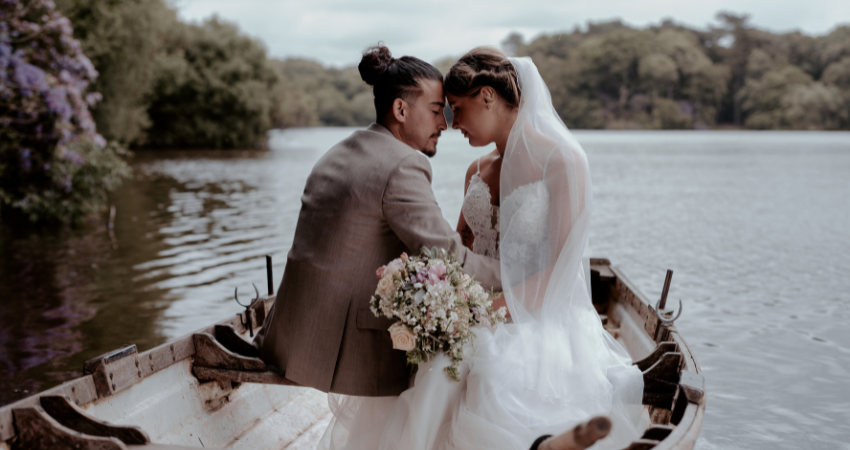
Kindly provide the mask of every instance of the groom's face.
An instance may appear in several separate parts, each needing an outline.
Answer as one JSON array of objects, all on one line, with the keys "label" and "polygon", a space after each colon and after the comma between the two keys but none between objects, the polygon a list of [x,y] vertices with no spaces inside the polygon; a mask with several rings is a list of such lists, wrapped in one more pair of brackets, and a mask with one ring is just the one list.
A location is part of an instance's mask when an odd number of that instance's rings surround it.
[{"label": "groom's face", "polygon": [[412,147],[419,150],[427,156],[432,157],[436,154],[436,147],[442,131],[447,129],[447,124],[443,110],[445,106],[445,98],[442,83],[434,80],[420,80],[419,84],[422,92],[418,97],[410,99],[408,103],[410,113],[403,125],[404,131],[404,141]]}]

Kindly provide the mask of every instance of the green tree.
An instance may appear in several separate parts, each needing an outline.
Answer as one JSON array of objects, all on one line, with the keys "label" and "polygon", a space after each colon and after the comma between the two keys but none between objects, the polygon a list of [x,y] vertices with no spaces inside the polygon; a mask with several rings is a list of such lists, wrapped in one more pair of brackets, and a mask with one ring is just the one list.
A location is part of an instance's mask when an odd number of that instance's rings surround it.
[{"label": "green tree", "polygon": [[845,25],[836,28],[828,34],[817,39],[816,47],[817,49],[816,55],[821,68],[825,68],[832,64],[841,60],[846,57],[850,56],[850,25]]},{"label": "green tree", "polygon": [[182,25],[177,21],[176,12],[160,0],[60,0],[57,5],[67,13],[74,24],[74,32],[99,73],[99,77],[92,88],[101,93],[104,99],[93,108],[92,112],[100,132],[108,139],[128,144],[144,140],[144,131],[151,125],[148,113],[151,93],[157,76],[168,32]]},{"label": "green tree", "polygon": [[189,148],[193,147],[226,148],[261,145],[274,117],[280,110],[275,108],[273,93],[277,92],[279,76],[266,56],[265,48],[257,41],[241,34],[236,27],[214,17],[199,25],[185,25],[174,30],[174,35],[169,38],[159,75],[150,94],[149,112],[151,124],[147,131],[147,146]]},{"label": "green tree", "polygon": [[645,30],[637,30],[626,28],[620,28],[608,33],[590,36],[582,42],[576,49],[578,63],[583,70],[581,76],[591,89],[617,99],[618,106],[620,110],[624,109],[629,98],[638,81],[638,66],[640,58],[647,53],[653,32]]},{"label": "green tree", "polygon": [[280,79],[273,97],[274,101],[274,105],[272,111],[272,122],[273,126],[278,128],[301,127],[311,127],[320,125],[315,98],[314,98],[301,90],[290,80],[279,74]]},{"label": "green tree", "polygon": [[289,59],[275,62],[282,78],[290,89],[301,93],[311,100],[302,103],[312,111],[303,117],[309,117],[309,121],[288,121],[298,126],[308,126],[307,122],[328,126],[358,126],[367,125],[375,119],[375,113],[371,89],[361,78],[357,67],[327,68],[315,61],[303,59]]},{"label": "green tree", "polygon": [[826,85],[830,85],[845,90],[850,91],[850,55],[842,59],[827,66],[822,76],[822,80]]},{"label": "green tree", "polygon": [[651,53],[642,57],[639,62],[638,69],[638,74],[641,80],[651,89],[653,100],[657,99],[659,91],[668,97],[672,97],[672,90],[679,81],[679,72],[676,64],[671,58],[666,55],[657,53]]},{"label": "green tree", "polygon": [[807,130],[837,130],[847,123],[850,114],[848,114],[848,103],[842,92],[834,86],[827,86],[818,82],[807,85],[798,84],[791,86],[781,99],[781,104],[784,115],[784,128]]},{"label": "green tree", "polygon": [[665,98],[658,101],[655,108],[655,123],[658,128],[665,129],[690,129],[693,125],[693,121],[690,115],[683,113],[678,103],[670,99]]},{"label": "green tree", "polygon": [[745,125],[749,128],[762,129],[780,129],[792,127],[787,121],[783,109],[783,97],[795,86],[808,86],[813,82],[812,78],[799,67],[788,65],[779,69],[771,70],[758,79],[749,79],[739,92],[739,99],[741,103],[743,112],[747,114]]}]

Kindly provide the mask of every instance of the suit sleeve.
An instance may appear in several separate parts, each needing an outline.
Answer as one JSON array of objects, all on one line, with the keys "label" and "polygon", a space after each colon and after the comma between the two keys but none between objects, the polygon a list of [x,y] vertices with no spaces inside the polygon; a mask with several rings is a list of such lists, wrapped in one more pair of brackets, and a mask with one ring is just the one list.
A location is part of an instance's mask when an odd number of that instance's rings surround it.
[{"label": "suit sleeve", "polygon": [[413,251],[418,251],[422,246],[448,248],[452,251],[457,251],[458,260],[462,263],[465,272],[471,275],[487,289],[501,290],[500,269],[499,262],[495,259],[475,254],[461,244],[459,235],[444,218],[434,195],[431,184],[432,175],[430,164],[424,156],[416,152],[402,160],[389,177],[383,198],[383,213],[390,227],[405,245]]}]

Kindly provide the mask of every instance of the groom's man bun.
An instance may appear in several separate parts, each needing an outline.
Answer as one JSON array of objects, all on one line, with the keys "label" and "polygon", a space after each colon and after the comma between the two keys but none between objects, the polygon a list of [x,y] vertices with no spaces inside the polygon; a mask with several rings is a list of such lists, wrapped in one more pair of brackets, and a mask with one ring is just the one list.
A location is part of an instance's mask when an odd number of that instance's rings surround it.
[{"label": "groom's man bun", "polygon": [[444,81],[444,87],[447,93],[460,97],[475,97],[485,85],[494,89],[505,101],[508,106],[515,108],[519,106],[521,93],[518,85],[517,74],[515,69],[508,59],[507,54],[493,47],[483,46],[474,48],[470,51],[451,67]]},{"label": "groom's man bun", "polygon": [[374,102],[378,120],[382,119],[390,110],[395,99],[400,98],[410,102],[422,92],[419,82],[426,79],[442,82],[442,74],[432,65],[415,57],[405,56],[398,58],[393,58],[389,48],[380,44],[369,48],[364,53],[358,68],[362,79],[368,84],[373,86]]}]

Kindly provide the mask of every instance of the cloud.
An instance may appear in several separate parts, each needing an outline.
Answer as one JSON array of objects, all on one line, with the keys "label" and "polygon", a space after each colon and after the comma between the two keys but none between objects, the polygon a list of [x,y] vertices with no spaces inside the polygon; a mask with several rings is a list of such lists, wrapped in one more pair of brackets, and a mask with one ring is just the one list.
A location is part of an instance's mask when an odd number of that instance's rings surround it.
[{"label": "cloud", "polygon": [[363,49],[381,40],[397,55],[413,55],[432,62],[447,55],[459,55],[477,45],[497,45],[512,31],[519,31],[528,39],[543,33],[569,31],[590,21],[596,22],[618,19],[634,26],[646,26],[668,18],[680,23],[701,28],[712,22],[716,13],[722,10],[751,14],[753,25],[776,31],[800,30],[816,34],[826,33],[838,24],[837,18],[850,18],[850,2],[843,0],[810,0],[806,2],[747,0],[705,0],[697,3],[671,0],[600,0],[596,2],[554,2],[550,0],[498,1],[468,0],[440,0],[428,2],[317,0],[310,1],[242,0],[180,0],[177,5],[181,17],[197,22],[214,14],[225,20],[236,23],[242,31],[263,41],[272,57],[306,57],[337,66],[356,64]]}]

